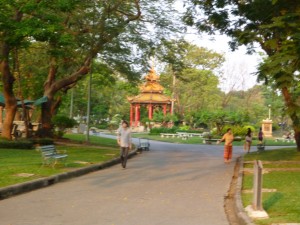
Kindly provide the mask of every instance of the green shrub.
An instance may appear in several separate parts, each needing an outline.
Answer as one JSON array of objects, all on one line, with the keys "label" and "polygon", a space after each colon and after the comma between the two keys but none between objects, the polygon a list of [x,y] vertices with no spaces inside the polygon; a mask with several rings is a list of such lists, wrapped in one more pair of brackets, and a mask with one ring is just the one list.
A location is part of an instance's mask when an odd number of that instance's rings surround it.
[{"label": "green shrub", "polygon": [[273,123],[272,126],[272,130],[275,131],[282,129],[281,128],[277,123]]},{"label": "green shrub", "polygon": [[203,133],[203,129],[196,129],[182,130],[181,127],[176,131],[179,132],[194,133]]},{"label": "green shrub", "polygon": [[171,128],[162,127],[156,128],[152,128],[150,131],[150,135],[159,135],[161,133],[174,133],[178,132],[195,133],[203,133],[203,129],[190,129],[190,127],[188,126],[180,126],[179,128],[175,126],[174,126]]},{"label": "green shrub", "polygon": [[159,135],[161,133],[176,133],[177,131],[177,127],[169,128],[163,127],[159,127],[161,128],[152,128],[150,131],[150,135]]},{"label": "green shrub", "polygon": [[34,146],[33,142],[29,140],[22,140],[24,139],[18,140],[5,140],[1,139],[0,144],[0,148],[17,149],[32,149]]},{"label": "green shrub", "polygon": [[186,125],[182,126],[180,126],[179,129],[181,131],[188,131],[190,128],[190,126]]},{"label": "green shrub", "polygon": [[68,128],[72,128],[77,124],[76,120],[73,119],[66,116],[61,115],[57,115],[52,118],[52,122],[55,128],[57,128],[56,130],[56,134],[58,137],[62,137],[64,134],[66,129]]},{"label": "green shrub", "polygon": [[243,134],[246,135],[247,134],[248,128],[250,128],[252,132],[252,135],[254,133],[256,129],[254,128],[256,127],[249,125],[247,125],[243,127]]},{"label": "green shrub", "polygon": [[101,124],[96,127],[99,129],[108,129],[108,124]]},{"label": "green shrub", "polygon": [[29,142],[30,140],[33,144],[34,145],[50,145],[54,144],[54,143],[53,139],[47,138],[35,138],[33,139],[29,139]]},{"label": "green shrub", "polygon": [[244,137],[246,134],[249,127],[252,131],[252,133],[255,132],[255,128],[252,126],[246,125],[248,126],[242,126],[244,127],[237,125],[232,125],[234,126],[227,125],[225,126],[224,126],[222,130],[222,134],[225,134],[228,128],[231,128],[232,132],[234,135],[235,136],[239,136]]}]

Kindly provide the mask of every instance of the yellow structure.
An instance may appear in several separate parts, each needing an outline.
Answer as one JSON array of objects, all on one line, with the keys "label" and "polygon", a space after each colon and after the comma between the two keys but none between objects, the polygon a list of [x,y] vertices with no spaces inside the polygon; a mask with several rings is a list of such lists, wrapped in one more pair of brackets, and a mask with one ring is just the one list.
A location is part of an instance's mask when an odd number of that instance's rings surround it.
[{"label": "yellow structure", "polygon": [[154,69],[155,68],[151,68],[149,72],[145,78],[145,83],[140,86],[140,94],[136,96],[132,97],[128,97],[128,101],[129,101],[131,106],[130,109],[130,126],[136,127],[140,125],[140,106],[146,106],[148,111],[148,118],[151,120],[153,117],[153,110],[158,107],[162,108],[164,115],[168,113],[172,113],[172,99],[163,93],[164,88],[159,82],[159,77]]},{"label": "yellow structure", "polygon": [[273,123],[271,119],[265,119],[267,120],[263,120],[262,123],[262,131],[265,137],[272,137],[272,123]]}]

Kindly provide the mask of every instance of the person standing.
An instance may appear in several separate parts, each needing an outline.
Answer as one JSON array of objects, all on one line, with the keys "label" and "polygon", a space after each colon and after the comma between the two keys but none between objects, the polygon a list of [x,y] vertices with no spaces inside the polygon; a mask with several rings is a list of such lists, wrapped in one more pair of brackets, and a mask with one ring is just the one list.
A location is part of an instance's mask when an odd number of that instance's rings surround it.
[{"label": "person standing", "polygon": [[131,131],[129,127],[129,125],[127,121],[122,121],[122,125],[121,126],[117,131],[117,140],[118,144],[120,147],[120,152],[121,164],[123,168],[126,168],[127,159],[129,151],[130,149],[131,151],[132,144],[131,135]]},{"label": "person standing", "polygon": [[246,149],[248,154],[250,151],[251,146],[252,142],[252,132],[250,128],[248,128],[247,133],[245,139],[246,148],[245,151]]},{"label": "person standing", "polygon": [[262,144],[263,142],[264,135],[262,131],[262,128],[260,128],[258,135],[259,144]]},{"label": "person standing", "polygon": [[231,128],[228,128],[226,133],[223,135],[222,140],[221,138],[218,142],[218,144],[221,142],[225,141],[224,148],[224,162],[226,163],[230,163],[232,158],[232,144],[234,140],[234,137],[232,133]]}]

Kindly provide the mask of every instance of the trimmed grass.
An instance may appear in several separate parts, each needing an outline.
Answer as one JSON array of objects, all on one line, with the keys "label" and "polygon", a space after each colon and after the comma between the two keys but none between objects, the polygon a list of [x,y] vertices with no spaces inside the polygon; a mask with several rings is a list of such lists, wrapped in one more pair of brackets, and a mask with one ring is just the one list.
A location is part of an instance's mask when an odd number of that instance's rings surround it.
[{"label": "trimmed grass", "polygon": [[[300,171],[272,171],[263,175],[263,188],[270,189],[276,189],[276,192],[268,193],[263,193],[263,206],[269,215],[271,219],[261,220],[256,220],[255,223],[261,225],[266,225],[274,223],[300,223]],[[283,168],[299,168],[299,165],[290,163],[278,164],[279,161],[300,161],[300,152],[298,152],[293,148],[287,148],[283,149],[258,153],[251,153],[245,156],[245,161],[259,160],[275,162],[274,163],[264,165],[269,168],[278,168],[278,165]],[[243,181],[243,190],[252,189],[253,179],[253,174],[249,174],[245,173]],[[251,204],[253,195],[248,193],[249,194],[243,193],[242,196],[243,203],[245,207]],[[282,166],[286,164],[286,167]]]},{"label": "trimmed grass", "polygon": [[247,161],[259,160],[266,161],[299,161],[300,163],[300,152],[297,152],[295,148],[283,148],[281,149],[269,151],[255,152],[245,155],[244,160]]},{"label": "trimmed grass", "polygon": [[[170,137],[168,138],[163,138],[158,135],[140,134],[134,133],[132,136],[136,138],[146,138],[150,140],[155,140],[165,142],[173,143],[192,144],[203,144],[203,140],[205,139],[198,137],[193,137],[186,139],[188,140],[183,140],[180,138],[175,137],[175,138]],[[266,141],[266,145],[269,146],[295,146],[295,143],[289,142],[284,142],[280,141],[276,142],[275,140],[271,139],[267,139]],[[244,140],[240,141],[236,141],[232,144],[235,146],[243,146],[244,144]],[[256,141],[255,139],[252,144],[252,147],[256,147],[256,146],[258,143],[257,139]]]},{"label": "trimmed grass", "polygon": [[[102,137],[94,136],[90,136],[90,143],[95,145],[99,145],[105,147],[118,147],[117,141],[116,140]],[[86,143],[86,136],[82,134],[65,134],[64,137],[69,139],[73,141],[75,141],[79,143]]]},{"label": "trimmed grass", "polygon": [[[34,150],[1,149],[0,150],[0,187],[3,187],[36,179],[45,177],[82,167],[84,167],[92,164],[104,162],[110,160],[119,156],[119,149],[116,144],[115,140],[108,139],[97,137],[91,137],[92,143],[99,145],[99,147],[95,146],[88,146],[84,145],[80,146],[55,146],[60,151],[66,150],[68,155],[65,166],[59,164],[54,168],[46,166],[42,166],[42,160],[41,153]],[[33,176],[25,177],[18,176],[18,174],[33,174]],[[72,138],[79,140],[83,139],[79,136],[72,136]]]},{"label": "trimmed grass", "polygon": [[203,139],[198,137],[193,137],[186,139],[188,140],[183,140],[180,138],[163,138],[159,136],[161,135],[157,135],[141,134],[133,134],[132,136],[136,138],[143,138],[147,139],[160,141],[165,142],[174,143],[191,144],[201,144],[203,143]]}]

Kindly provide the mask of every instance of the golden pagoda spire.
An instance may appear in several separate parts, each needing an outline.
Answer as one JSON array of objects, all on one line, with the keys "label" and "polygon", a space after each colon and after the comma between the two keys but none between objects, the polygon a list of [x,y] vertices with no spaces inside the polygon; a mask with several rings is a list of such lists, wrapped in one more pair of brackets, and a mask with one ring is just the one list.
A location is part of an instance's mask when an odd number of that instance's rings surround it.
[{"label": "golden pagoda spire", "polygon": [[145,78],[147,81],[158,81],[159,79],[159,77],[156,72],[154,68],[154,60],[152,57],[151,61],[152,59],[152,64],[151,68],[149,72]]}]

